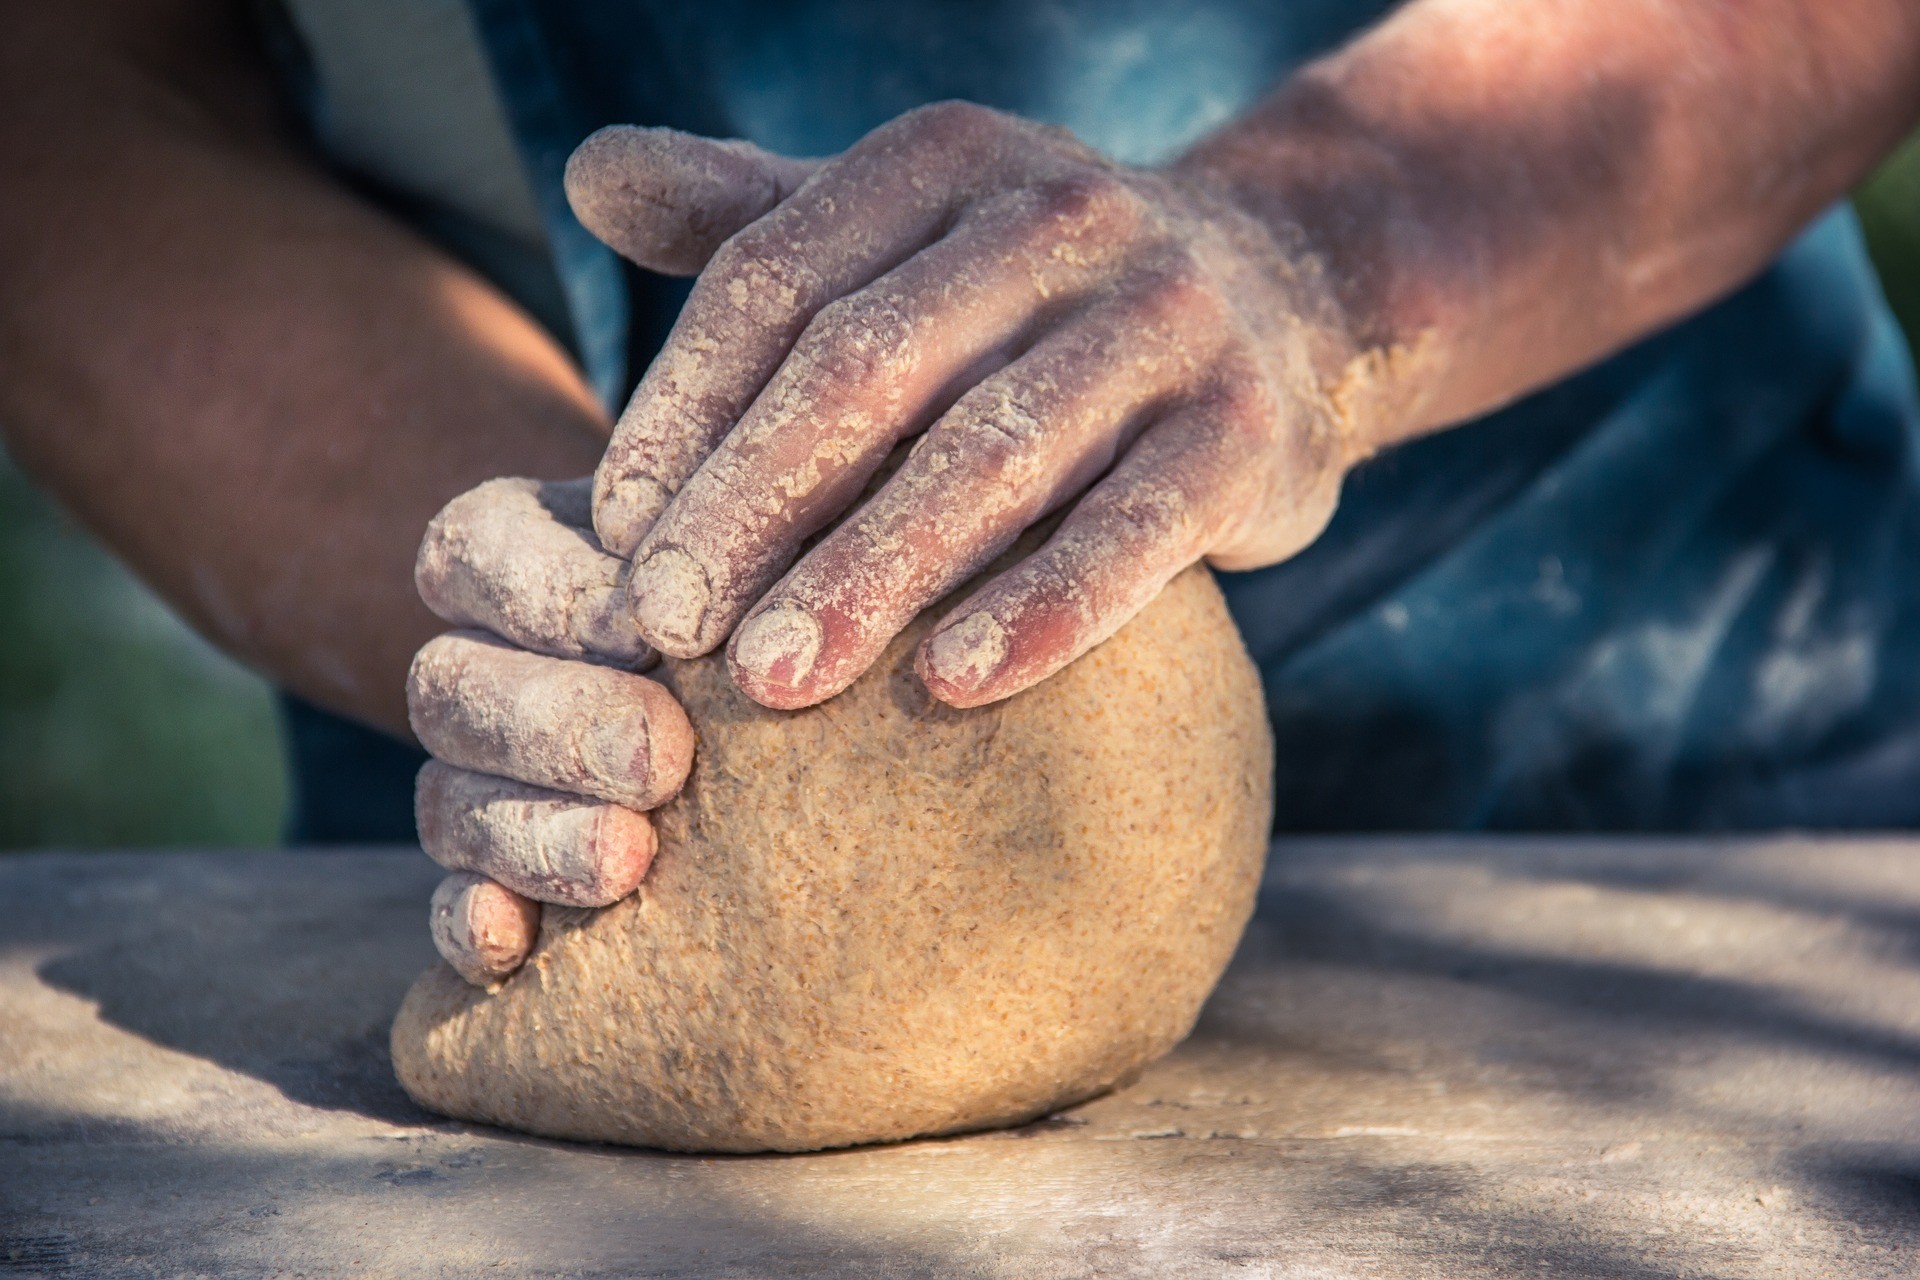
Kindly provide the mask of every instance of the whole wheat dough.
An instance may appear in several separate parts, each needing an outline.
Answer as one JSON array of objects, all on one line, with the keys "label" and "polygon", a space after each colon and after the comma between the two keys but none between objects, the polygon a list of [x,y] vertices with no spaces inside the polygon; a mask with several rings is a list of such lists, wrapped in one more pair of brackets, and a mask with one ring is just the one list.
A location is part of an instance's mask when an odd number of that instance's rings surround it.
[{"label": "whole wheat dough", "polygon": [[796,1151],[1019,1123],[1111,1088],[1181,1040],[1226,964],[1251,911],[1270,823],[1270,741],[1258,678],[1207,571],[1191,568],[1120,632],[1054,677],[1002,704],[962,711],[934,702],[911,672],[911,654],[933,618],[926,614],[846,693],[800,713],[767,711],[737,693],[719,656],[667,664],[657,676],[680,696],[700,738],[695,765],[683,794],[656,815],[660,849],[636,895],[599,911],[545,906],[539,944],[526,965],[491,993],[469,985],[442,963],[409,991],[392,1031],[393,1062],[408,1093],[435,1111],[546,1135],[699,1151]]}]

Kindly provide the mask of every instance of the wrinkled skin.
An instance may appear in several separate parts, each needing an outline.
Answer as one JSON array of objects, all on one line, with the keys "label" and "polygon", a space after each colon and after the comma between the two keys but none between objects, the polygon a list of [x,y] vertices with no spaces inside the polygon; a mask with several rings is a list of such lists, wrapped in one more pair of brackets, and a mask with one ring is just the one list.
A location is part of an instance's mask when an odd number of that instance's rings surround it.
[{"label": "wrinkled skin", "polygon": [[[1268,230],[1193,179],[1117,168],[1060,131],[961,103],[911,111],[813,172],[792,195],[715,250],[669,340],[632,399],[596,476],[594,518],[604,545],[635,563],[627,594],[639,633],[663,652],[691,658],[727,643],[730,668],[744,693],[773,708],[809,706],[847,687],[909,620],[1004,550],[1025,527],[1079,500],[1049,544],[954,609],[918,653],[918,670],[938,697],[961,707],[994,701],[1038,682],[1113,632],[1176,573],[1202,556],[1233,569],[1269,564],[1304,547],[1328,519],[1349,456],[1328,388],[1351,351],[1340,314],[1311,266],[1284,251]],[[650,227],[601,213],[619,174],[715,149],[715,143],[663,131],[612,128],[585,143],[570,166],[570,187],[589,226],[635,260],[662,265]],[[899,441],[915,446],[881,489],[804,556],[802,543],[844,512]],[[772,178],[758,186],[771,199],[786,185]]]},{"label": "wrinkled skin", "polygon": [[[1113,165],[1060,131],[960,103],[911,111],[824,163],[658,130],[609,128],[584,143],[568,167],[568,193],[584,224],[641,267],[700,276],[679,322],[618,422],[584,508],[575,489],[485,486],[447,508],[421,555],[421,593],[446,620],[494,633],[437,640],[416,661],[409,702],[419,737],[442,760],[421,776],[422,838],[455,876],[436,899],[435,941],[471,981],[497,979],[533,944],[537,918],[516,900],[598,902],[645,873],[637,820],[678,786],[691,751],[651,683],[626,671],[647,646],[688,658],[722,647],[739,688],[768,707],[803,708],[846,688],[904,625],[1052,513],[1065,513],[1040,548],[949,608],[916,656],[931,693],[963,708],[1008,697],[1046,677],[1113,632],[1194,560],[1240,570],[1284,560],[1325,527],[1347,468],[1377,448],[1469,417],[1551,380],[1720,295],[1760,266],[1920,113],[1920,19],[1895,0],[1774,0],[1733,27],[1711,6],[1614,0],[1422,0],[1295,80],[1165,171]],[[898,445],[906,456],[876,490],[871,482]]]},{"label": "wrinkled skin", "polygon": [[[960,103],[912,112],[819,168],[669,131],[609,128],[583,144],[569,167],[569,193],[587,225],[631,258],[659,269],[708,262],[673,334],[634,396],[595,479],[591,534],[577,487],[502,480],[455,500],[430,527],[415,572],[422,597],[445,621],[491,633],[544,659],[458,632],[423,648],[409,679],[414,732],[437,758],[421,775],[416,808],[426,850],[454,873],[436,901],[433,934],[442,954],[472,982],[502,978],[534,944],[537,915],[507,909],[516,896],[594,906],[631,892],[646,864],[612,830],[677,790],[686,768],[660,741],[619,721],[636,677],[598,662],[632,665],[652,646],[693,657],[727,642],[730,671],[750,697],[779,709],[813,705],[850,685],[907,622],[999,554],[1031,523],[1076,503],[1043,547],[963,601],[920,649],[916,668],[937,697],[964,707],[1004,698],[1043,679],[1113,632],[1194,559],[1247,568],[1292,555],[1325,525],[1350,456],[1326,382],[1348,351],[1335,305],[1259,225],[1198,184],[1117,168],[1061,132]],[[885,484],[803,556],[801,545],[847,509],[900,441],[916,441]],[[666,173],[702,217],[662,218],[663,192],[633,192],[635,177]],[[668,785],[626,795],[607,778],[663,771]],[[589,746],[637,739],[635,761]],[[563,658],[577,686],[555,695],[551,684]],[[567,789],[607,801],[568,808]]]},{"label": "wrinkled skin", "polygon": [[[452,537],[420,575],[439,613],[498,638],[436,642],[412,699],[450,763],[423,776],[420,804],[427,843],[462,875],[435,927],[499,973],[532,934],[526,899],[599,899],[635,879],[649,849],[642,811],[677,766],[659,697],[618,679],[651,638],[681,653],[728,643],[736,673],[755,698],[798,706],[845,684],[889,627],[1050,506],[1066,521],[1050,544],[948,616],[921,663],[938,696],[969,704],[1020,688],[1112,628],[1183,555],[1236,566],[1286,554],[1319,526],[1345,462],[1538,388],[1727,293],[1871,168],[1920,117],[1920,7],[1907,0],[1412,0],[1154,173],[1118,169],[1051,131],[967,107],[914,112],[824,165],[677,135],[616,129],[582,150],[570,190],[584,222],[644,267],[705,275],[699,299],[603,456],[609,423],[561,346],[498,290],[364,200],[287,125],[245,0],[70,0],[0,6],[0,166],[21,196],[0,201],[0,425],[10,457],[216,645],[319,706],[405,735],[407,662],[440,625],[414,596],[414,555],[431,514],[467,490],[492,513],[448,509]],[[798,531],[827,527],[891,440],[919,450],[909,467],[804,559]],[[486,479],[582,477],[603,460],[597,512],[579,495],[564,516]],[[644,751],[566,723],[612,706],[648,729]],[[484,527],[522,529],[528,554],[502,560]],[[647,565],[632,613],[617,575],[633,552]],[[446,673],[475,676],[463,707]]]}]

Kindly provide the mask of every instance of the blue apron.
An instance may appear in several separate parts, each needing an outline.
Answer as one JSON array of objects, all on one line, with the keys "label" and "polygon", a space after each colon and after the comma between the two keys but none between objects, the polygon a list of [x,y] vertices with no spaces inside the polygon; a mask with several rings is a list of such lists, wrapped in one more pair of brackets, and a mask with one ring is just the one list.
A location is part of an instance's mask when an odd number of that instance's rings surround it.
[{"label": "blue apron", "polygon": [[[1220,578],[1265,683],[1277,740],[1277,824],[1281,830],[1664,829],[1903,826],[1920,819],[1920,505],[1915,446],[1920,417],[1910,359],[1881,296],[1850,210],[1823,216],[1759,279],[1716,307],[1571,380],[1478,422],[1390,451],[1349,477],[1338,514],[1319,543],[1283,566]],[[564,159],[578,138],[609,121],[666,124],[804,155],[831,154],[910,106],[958,96],[1063,125],[1120,160],[1156,163],[1244,109],[1294,65],[1346,37],[1388,6],[1368,0],[1209,0],[1180,6],[1088,0],[892,3],[875,0],[708,0],[705,4],[468,1],[538,206],[563,313],[551,320],[614,408],[664,333],[686,287],[626,268],[574,224],[559,188]],[[291,716],[308,837],[338,830],[365,839],[375,787],[364,772],[347,795],[325,778],[379,750],[308,709]],[[506,287],[524,275],[467,254]],[[413,219],[435,233],[436,212],[416,208]],[[330,740],[323,761],[302,737]]]}]

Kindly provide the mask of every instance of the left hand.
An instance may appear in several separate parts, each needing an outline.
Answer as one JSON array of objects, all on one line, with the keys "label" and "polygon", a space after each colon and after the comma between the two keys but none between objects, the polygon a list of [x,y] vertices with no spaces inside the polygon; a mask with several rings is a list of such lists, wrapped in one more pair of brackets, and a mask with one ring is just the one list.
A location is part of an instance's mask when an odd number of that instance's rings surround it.
[{"label": "left hand", "polygon": [[518,968],[537,941],[541,901],[584,908],[607,905],[634,891],[650,865],[656,837],[647,813],[677,794],[691,767],[695,736],[683,711],[665,687],[633,672],[652,658],[620,606],[625,563],[603,552],[587,529],[587,482],[547,483],[512,479],[488,482],[449,503],[430,525],[416,563],[416,583],[422,598],[441,619],[463,628],[431,640],[415,657],[406,691],[413,728],[433,757],[417,778],[416,815],[422,848],[451,873],[434,893],[430,919],[433,940],[444,958],[469,981],[485,986]]},{"label": "left hand", "polygon": [[[917,652],[917,669],[934,695],[957,707],[991,703],[1039,682],[1115,631],[1197,558],[1228,569],[1268,565],[1302,549],[1328,521],[1353,450],[1334,385],[1354,345],[1318,264],[1196,179],[1113,165],[1058,129],[951,102],[909,112],[818,166],[662,130],[605,129],[582,145],[569,166],[569,192],[585,224],[641,265],[686,272],[711,255],[673,332],[625,410],[594,481],[594,523],[608,551],[634,559],[627,596],[640,634],[667,654],[695,657],[726,642],[733,678],[751,698],[778,709],[816,704],[851,684],[912,617],[976,573],[1039,519],[1073,505],[1041,548],[954,606]],[[917,436],[910,454],[879,490],[809,551],[806,542],[851,507],[895,445]]]}]

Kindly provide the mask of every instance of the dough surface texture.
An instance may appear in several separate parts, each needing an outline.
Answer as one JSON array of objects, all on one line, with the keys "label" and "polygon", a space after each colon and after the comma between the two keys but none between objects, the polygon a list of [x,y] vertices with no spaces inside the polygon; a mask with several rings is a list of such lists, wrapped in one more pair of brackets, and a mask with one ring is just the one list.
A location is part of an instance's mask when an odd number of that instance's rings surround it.
[{"label": "dough surface texture", "polygon": [[1193,567],[1117,634],[1041,685],[1000,704],[960,711],[933,701],[912,673],[912,655],[937,613],[924,614],[845,694],[804,712],[767,711],[735,691],[721,657],[669,662],[653,674],[680,697],[700,738],[693,772],[682,795],[655,814],[660,849],[638,893],[603,910],[545,906],[539,943],[524,967],[490,992],[468,985],[443,963],[423,974],[405,998],[392,1032],[393,1063],[407,1092],[434,1111],[545,1135],[693,1151],[798,1151],[1021,1123],[1121,1084],[1185,1036],[1234,949],[1254,904],[1271,822],[1271,745],[1259,680],[1208,572]]}]

